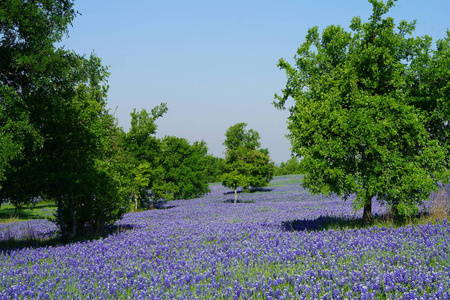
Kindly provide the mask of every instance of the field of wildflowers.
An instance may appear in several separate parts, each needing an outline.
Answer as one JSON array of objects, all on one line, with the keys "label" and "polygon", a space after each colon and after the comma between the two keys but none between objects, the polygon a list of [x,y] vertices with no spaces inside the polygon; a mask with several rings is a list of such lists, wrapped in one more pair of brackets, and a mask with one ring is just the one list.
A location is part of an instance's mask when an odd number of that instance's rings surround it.
[{"label": "field of wildflowers", "polygon": [[[234,197],[229,190],[219,185],[211,185],[211,193],[199,199],[168,202],[168,209],[147,211],[125,215],[116,225],[131,229],[97,240],[54,247],[29,248],[0,252],[0,299],[450,299],[450,226],[446,220],[440,223],[396,228],[379,228],[312,231],[296,229],[320,228],[322,220],[332,217],[344,219],[361,216],[361,212],[354,212],[350,201],[344,202],[336,197],[313,196],[299,186],[298,176],[276,177],[270,187],[256,193],[242,193],[238,196],[242,203],[234,204],[228,202]],[[30,221],[13,224],[0,224],[0,239],[26,236],[30,229],[37,236],[52,236],[52,225],[45,221]],[[373,210],[381,214],[384,208],[377,205]],[[296,221],[296,228],[288,226]]]}]

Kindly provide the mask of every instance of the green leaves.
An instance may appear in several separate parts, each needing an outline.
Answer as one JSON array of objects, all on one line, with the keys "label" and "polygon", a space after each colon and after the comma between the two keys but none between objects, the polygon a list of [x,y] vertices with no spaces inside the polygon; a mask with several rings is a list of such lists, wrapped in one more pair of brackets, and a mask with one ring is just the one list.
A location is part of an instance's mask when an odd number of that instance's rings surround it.
[{"label": "green leaves", "polygon": [[431,41],[428,37],[418,38],[406,37],[414,31],[415,23],[402,21],[397,29],[392,18],[382,18],[395,3],[372,0],[373,13],[368,22],[364,24],[360,18],[354,18],[351,23],[352,33],[348,33],[338,26],[329,26],[320,35],[316,26],[308,32],[305,41],[299,48],[295,57],[295,68],[282,59],[277,66],[286,71],[287,83],[281,95],[276,95],[275,107],[284,107],[286,99],[291,97],[295,100],[288,122],[292,149],[298,157],[302,157],[301,168],[307,172],[303,184],[313,192],[322,193],[335,193],[344,197],[356,192],[356,202],[367,206],[373,196],[389,204],[400,214],[412,214],[417,204],[426,199],[431,191],[435,190],[439,180],[448,180],[449,122],[448,105],[450,97],[448,85],[450,72],[449,39],[439,41],[435,52],[431,48]]},{"label": "green leaves", "polygon": [[223,167],[225,172],[222,176],[222,184],[235,190],[240,186],[245,189],[262,187],[267,186],[272,178],[274,171],[274,164],[269,158],[267,149],[257,149],[260,147],[259,138],[259,133],[251,129],[247,131],[245,128],[247,123],[239,123],[232,126],[227,130],[224,144],[227,148],[225,161]]},{"label": "green leaves", "polygon": [[0,149],[0,173],[1,186],[0,199],[9,198],[17,207],[28,202],[34,197],[41,196],[58,203],[58,224],[64,239],[70,239],[87,227],[97,228],[120,217],[126,209],[126,201],[117,150],[117,129],[115,120],[106,110],[107,80],[109,74],[99,58],[93,55],[87,58],[70,51],[56,48],[54,44],[62,38],[76,13],[73,9],[73,1],[42,0],[38,1],[9,0],[0,2],[0,139],[4,140],[7,147]]},{"label": "green leaves", "polygon": [[158,180],[152,187],[152,192],[160,195],[160,197],[169,200],[197,198],[210,191],[207,182],[207,148],[205,142],[195,142],[191,145],[186,139],[172,136],[167,136],[162,140],[162,144],[159,165],[162,170],[161,176]]}]

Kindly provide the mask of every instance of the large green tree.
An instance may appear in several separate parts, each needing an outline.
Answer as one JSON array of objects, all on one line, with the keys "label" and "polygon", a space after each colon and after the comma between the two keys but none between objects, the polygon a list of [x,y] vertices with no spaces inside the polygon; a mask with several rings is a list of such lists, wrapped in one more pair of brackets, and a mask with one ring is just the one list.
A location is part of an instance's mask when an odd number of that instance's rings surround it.
[{"label": "large green tree", "polygon": [[156,199],[174,200],[181,199],[189,199],[199,197],[210,191],[209,190],[207,172],[207,167],[208,159],[206,143],[202,141],[190,144],[186,139],[172,136],[167,136],[161,140],[161,151],[158,166],[158,170],[160,175],[156,180],[152,186],[151,193],[152,197]]},{"label": "large green tree", "polygon": [[39,148],[42,144],[42,140],[37,131],[30,123],[30,114],[26,97],[30,98],[32,91],[43,87],[46,81],[52,81],[51,76],[42,76],[48,65],[55,50],[53,44],[61,39],[75,15],[72,1],[37,1],[30,3],[20,0],[7,0],[0,3],[0,145],[0,189],[5,178],[5,171],[11,167],[9,163],[12,159],[16,159],[24,155],[24,148],[31,149]]},{"label": "large green tree", "polygon": [[299,165],[307,173],[302,184],[315,193],[335,193],[345,198],[356,192],[355,207],[364,207],[363,217],[366,223],[370,220],[372,201],[375,197],[390,206],[395,215],[411,215],[417,211],[417,206],[435,190],[439,181],[448,179],[449,146],[450,60],[450,33],[436,44],[436,49],[432,48],[430,36],[412,37],[416,22],[401,21],[397,27],[393,19],[384,15],[394,6],[394,1],[369,0],[373,7],[372,15],[366,23],[356,16],[351,23],[349,33],[339,26],[329,26],[320,34],[317,26],[309,30],[305,41],[297,50],[294,67],[282,58],[277,66],[286,71],[287,83],[281,95],[276,95],[275,107],[284,108],[287,100],[292,97],[296,103],[290,110],[288,125],[292,149],[301,160]]},{"label": "large green tree", "polygon": [[36,196],[45,197],[58,203],[57,220],[63,239],[68,240],[80,234],[88,227],[96,229],[119,218],[126,209],[120,171],[114,162],[118,161],[114,149],[118,139],[116,122],[106,109],[107,78],[109,72],[93,54],[88,58],[54,46],[60,41],[75,15],[72,1],[30,1],[8,0],[0,3],[0,99],[1,111],[0,120],[1,138],[7,140],[8,148],[0,150],[3,158],[1,164],[3,177],[0,199],[8,199],[17,206],[28,203]]},{"label": "large green tree", "polygon": [[223,165],[222,185],[233,189],[235,194],[234,203],[237,203],[237,190],[239,186],[245,189],[252,189],[267,186],[273,176],[274,170],[274,163],[270,160],[267,149],[261,149],[259,141],[260,137],[258,132],[252,129],[246,130],[247,123],[237,123],[229,128],[225,134],[226,138],[223,144],[226,146],[226,156]]}]

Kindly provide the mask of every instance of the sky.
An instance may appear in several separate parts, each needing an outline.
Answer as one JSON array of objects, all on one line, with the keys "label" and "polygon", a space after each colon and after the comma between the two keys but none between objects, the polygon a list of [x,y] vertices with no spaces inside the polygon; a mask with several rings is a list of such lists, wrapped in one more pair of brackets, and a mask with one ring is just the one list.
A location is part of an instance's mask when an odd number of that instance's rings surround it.
[{"label": "sky", "polygon": [[[157,121],[157,137],[171,135],[185,138],[191,142],[204,140],[207,144],[210,154],[223,158],[225,133],[230,126],[240,122],[248,123],[247,129],[254,129],[260,133],[262,147],[268,148],[272,159],[277,163],[287,161],[291,154],[287,125],[288,111],[277,110],[272,104],[275,93],[280,94],[286,83],[285,73],[277,67],[278,59],[283,58],[292,63],[296,50],[304,41],[308,29],[315,26],[321,31],[330,25],[340,25],[348,31],[352,17],[360,16],[365,22],[371,14],[372,5],[366,0],[270,0],[157,0],[75,0],[75,9],[81,14],[76,17],[69,31],[69,36],[62,41],[64,48],[84,55],[95,53],[109,69],[110,74],[109,80],[108,107],[118,120],[120,126],[127,131],[130,123],[130,113],[134,108],[150,110],[161,103],[167,103],[168,113]],[[444,37],[450,26],[450,0],[399,0],[389,13],[397,24],[402,20],[418,20],[414,35],[421,36],[426,34],[433,37],[433,41]]]}]

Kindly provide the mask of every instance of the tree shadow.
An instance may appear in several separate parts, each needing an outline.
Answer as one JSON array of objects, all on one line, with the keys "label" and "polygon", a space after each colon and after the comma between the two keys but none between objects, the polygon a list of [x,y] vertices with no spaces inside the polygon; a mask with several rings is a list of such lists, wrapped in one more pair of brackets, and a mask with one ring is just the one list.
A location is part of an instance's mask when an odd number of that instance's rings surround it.
[{"label": "tree shadow", "polygon": [[[252,200],[242,200],[238,199],[237,202],[238,203],[253,203],[256,201]],[[225,203],[234,203],[234,199],[228,199],[226,200],[222,201]]]},{"label": "tree shadow", "polygon": [[54,238],[44,240],[36,239],[31,238],[18,240],[14,239],[4,240],[0,241],[0,253],[5,253],[5,254],[18,250],[25,248],[32,248],[51,247],[55,247],[64,244],[59,236]]},{"label": "tree shadow", "polygon": [[363,221],[362,217],[340,216],[342,217],[332,216],[321,216],[315,219],[310,220],[304,219],[290,220],[282,222],[282,228],[287,231],[321,231],[331,229],[336,230],[359,229],[376,226],[381,227],[393,227],[395,228],[414,224],[418,224],[423,220],[427,220],[427,213],[421,213],[407,218],[405,217],[399,217],[395,218],[389,213],[377,214],[372,215],[371,221],[367,224]]},{"label": "tree shadow", "polygon": [[251,188],[250,193],[261,192],[270,192],[274,189],[270,188],[255,188],[253,189],[252,190]]},{"label": "tree shadow", "polygon": [[[103,228],[103,232],[101,233],[101,237],[104,238],[105,238],[113,234],[115,234],[133,230],[133,229],[137,228],[137,226],[130,224],[122,224],[118,225],[112,225],[106,226]],[[98,236],[98,234],[95,235]]]},{"label": "tree shadow", "polygon": [[[238,190],[237,192],[238,194],[243,193],[248,193],[265,192],[270,192],[274,189],[270,188],[252,188],[254,189],[242,190]],[[236,193],[233,191],[226,191],[228,192],[223,192],[224,195],[228,195]]]},{"label": "tree shadow", "polygon": [[[226,191],[228,192],[223,192],[223,195],[228,195],[236,193],[233,191]],[[245,191],[239,190],[236,192],[239,194],[244,192]]]},{"label": "tree shadow", "polygon": [[[282,226],[284,230],[289,231],[321,231],[331,229],[352,229],[361,228],[372,225],[374,223],[368,224],[364,224],[363,219],[346,216],[339,217],[335,216],[321,216],[317,218],[310,220],[305,219],[291,220],[282,222]],[[382,215],[377,215],[372,217],[375,219],[379,219],[385,217]]]},{"label": "tree shadow", "polygon": [[135,229],[138,227],[131,224],[123,224],[119,225],[112,225],[106,226],[99,230],[95,230],[87,227],[83,234],[69,241],[63,241],[59,235],[51,238],[43,239],[39,238],[35,238],[31,236],[29,238],[21,239],[10,238],[10,239],[0,241],[0,253],[7,253],[25,248],[30,248],[53,247],[72,244],[80,242],[90,241],[108,237],[108,236],[121,233]]}]

